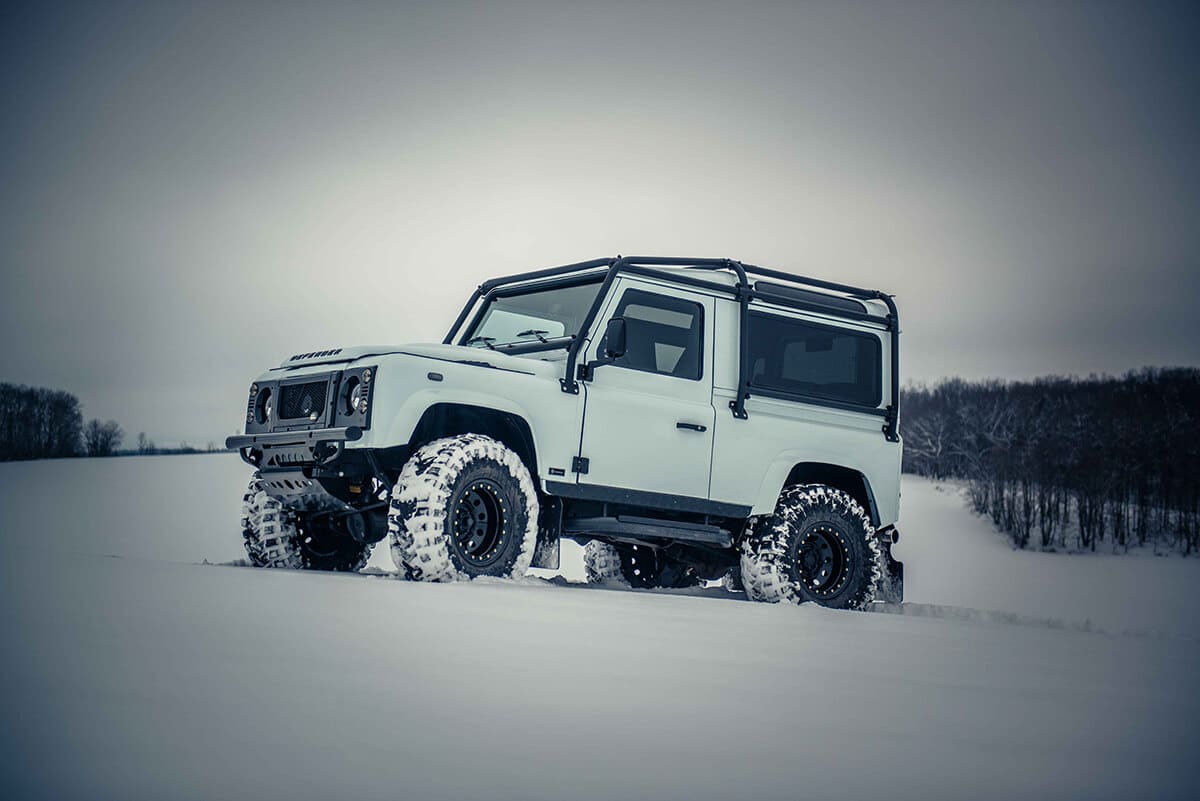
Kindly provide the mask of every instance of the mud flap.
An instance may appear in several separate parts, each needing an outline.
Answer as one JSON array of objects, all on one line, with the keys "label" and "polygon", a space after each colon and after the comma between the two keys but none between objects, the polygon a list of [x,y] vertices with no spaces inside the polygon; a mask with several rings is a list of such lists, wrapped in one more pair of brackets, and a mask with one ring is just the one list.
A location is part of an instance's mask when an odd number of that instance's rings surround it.
[{"label": "mud flap", "polygon": [[562,513],[562,500],[556,497],[541,496],[537,538],[531,567],[538,568],[557,569],[560,565],[560,537]]},{"label": "mud flap", "polygon": [[878,602],[899,604],[903,602],[904,567],[903,563],[896,561],[892,555],[892,537],[881,538],[880,544],[884,557],[883,574],[880,580],[875,599]]}]

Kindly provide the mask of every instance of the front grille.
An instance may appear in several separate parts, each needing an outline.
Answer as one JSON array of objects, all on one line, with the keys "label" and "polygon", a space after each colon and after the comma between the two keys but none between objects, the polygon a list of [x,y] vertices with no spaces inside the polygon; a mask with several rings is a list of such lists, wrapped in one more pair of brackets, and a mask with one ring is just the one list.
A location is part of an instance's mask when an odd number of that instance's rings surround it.
[{"label": "front grille", "polygon": [[324,417],[328,382],[325,380],[305,383],[280,386],[280,397],[278,409],[280,419],[308,419],[314,411],[319,417]]}]

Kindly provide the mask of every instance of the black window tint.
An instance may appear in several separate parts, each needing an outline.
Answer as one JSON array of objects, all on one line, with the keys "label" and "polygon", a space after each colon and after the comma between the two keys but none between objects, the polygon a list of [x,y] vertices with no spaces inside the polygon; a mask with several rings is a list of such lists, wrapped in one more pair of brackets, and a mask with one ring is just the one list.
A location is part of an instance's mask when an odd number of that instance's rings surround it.
[{"label": "black window tint", "polygon": [[881,346],[878,338],[870,334],[760,313],[751,313],[749,317],[749,352],[752,388],[806,396],[871,407],[877,406],[881,399]]},{"label": "black window tint", "polygon": [[[622,296],[615,315],[626,320],[626,353],[614,361],[615,366],[695,380],[701,378],[703,309],[698,303],[630,288]],[[600,350],[603,354],[605,344],[602,340]]]}]

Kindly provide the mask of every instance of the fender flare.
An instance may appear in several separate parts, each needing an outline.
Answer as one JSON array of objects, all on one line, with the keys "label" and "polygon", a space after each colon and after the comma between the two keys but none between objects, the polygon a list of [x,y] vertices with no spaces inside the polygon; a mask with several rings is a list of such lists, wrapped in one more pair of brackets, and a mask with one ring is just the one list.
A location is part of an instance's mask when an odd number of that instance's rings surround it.
[{"label": "fender flare", "polygon": [[[509,399],[490,394],[461,390],[450,392],[441,389],[417,391],[408,397],[387,428],[387,441],[411,444],[421,425],[426,423],[431,412],[441,406],[461,411],[476,410],[481,416],[496,415],[515,422],[522,441],[513,443],[506,437],[489,430],[475,431],[503,441],[524,459],[533,478],[540,488],[541,482],[538,472],[540,462],[538,438],[530,422],[530,417],[524,407]],[[465,431],[450,431],[441,433],[468,433]]]},{"label": "fender flare", "polygon": [[859,465],[845,464],[843,460],[828,458],[830,454],[816,454],[810,451],[786,451],[773,460],[766,472],[752,508],[752,514],[770,514],[784,488],[793,483],[822,483],[844,490],[865,506],[873,525],[878,526],[880,522],[880,515],[868,473]]}]

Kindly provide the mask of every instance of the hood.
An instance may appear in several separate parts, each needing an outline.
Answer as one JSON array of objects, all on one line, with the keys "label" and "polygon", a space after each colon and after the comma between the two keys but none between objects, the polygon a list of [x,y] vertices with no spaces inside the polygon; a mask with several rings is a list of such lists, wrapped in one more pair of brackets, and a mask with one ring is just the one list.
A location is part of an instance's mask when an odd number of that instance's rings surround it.
[{"label": "hood", "polygon": [[[516,356],[481,348],[440,344],[416,343],[399,346],[387,352],[410,355],[450,362],[462,363],[532,374],[547,377],[555,377],[561,374],[563,369],[563,361],[554,358],[565,354],[565,351]],[[546,356],[551,356],[551,360],[545,360]]]},{"label": "hood", "polygon": [[357,347],[334,348],[297,354],[286,359],[280,364],[280,368],[289,368],[300,367],[318,364],[353,361],[364,356],[398,351],[399,346],[355,346]]},{"label": "hood", "polygon": [[563,369],[562,357],[566,351],[556,351],[528,357],[520,357],[486,349],[454,345],[423,343],[411,343],[400,345],[344,347],[298,354],[284,361],[278,369],[288,369],[323,364],[343,363],[371,357],[387,355],[407,355],[533,374],[552,378],[560,375]]}]

